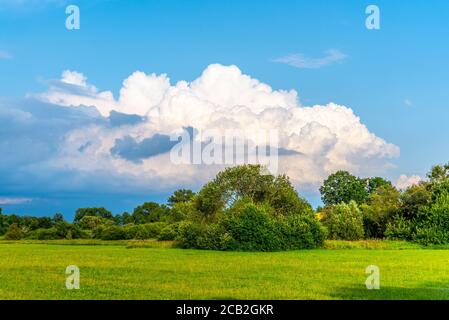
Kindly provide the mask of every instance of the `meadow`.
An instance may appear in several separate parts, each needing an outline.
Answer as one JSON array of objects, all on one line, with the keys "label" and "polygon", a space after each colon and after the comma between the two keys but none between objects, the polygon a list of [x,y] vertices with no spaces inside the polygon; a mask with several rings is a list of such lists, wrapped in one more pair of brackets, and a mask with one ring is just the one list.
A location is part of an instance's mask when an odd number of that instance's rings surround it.
[{"label": "meadow", "polygon": [[[61,240],[57,241],[0,241],[0,299],[200,299],[449,299],[449,250],[444,247],[423,248],[417,245],[404,242],[376,241],[327,241],[323,249],[265,253],[188,250],[172,248],[170,242],[128,241]],[[81,289],[68,291],[65,286],[66,275],[65,270],[68,265],[78,265],[81,275]],[[377,265],[380,269],[380,290],[367,290],[365,284],[366,277],[365,268],[369,265]]]}]

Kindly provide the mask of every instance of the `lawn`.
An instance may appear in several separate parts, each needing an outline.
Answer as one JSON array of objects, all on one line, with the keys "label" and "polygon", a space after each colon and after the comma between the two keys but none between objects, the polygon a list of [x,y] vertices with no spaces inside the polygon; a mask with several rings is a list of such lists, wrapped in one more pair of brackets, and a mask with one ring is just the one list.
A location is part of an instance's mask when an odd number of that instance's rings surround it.
[{"label": "lawn", "polygon": [[[325,249],[268,253],[219,252],[175,249],[166,244],[147,243],[61,241],[57,242],[34,242],[16,243],[0,242],[0,299],[449,299],[449,249],[422,249],[417,246],[403,243],[371,242],[346,243],[342,242],[327,242]],[[66,290],[65,285],[65,268],[69,265],[77,265],[81,271],[81,290]],[[365,286],[365,268],[369,265],[376,265],[380,268],[381,280],[381,290],[367,290]]]}]

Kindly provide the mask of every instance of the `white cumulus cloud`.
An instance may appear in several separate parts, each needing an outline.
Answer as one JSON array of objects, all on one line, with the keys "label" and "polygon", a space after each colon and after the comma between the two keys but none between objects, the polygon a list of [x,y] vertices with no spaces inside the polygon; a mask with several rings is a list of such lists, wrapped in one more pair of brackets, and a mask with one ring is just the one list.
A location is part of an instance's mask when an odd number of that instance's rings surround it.
[{"label": "white cumulus cloud", "polygon": [[262,129],[277,130],[279,134],[279,147],[292,152],[278,156],[280,171],[289,175],[297,186],[316,189],[327,175],[337,170],[347,170],[360,175],[381,174],[391,166],[390,159],[399,156],[399,148],[370,132],[350,108],[334,103],[324,105],[306,106],[300,105],[296,90],[273,90],[269,85],[242,73],[238,67],[214,64],[207,67],[198,78],[192,81],[180,81],[172,85],[167,75],[146,74],[140,71],[134,73],[124,81],[117,100],[110,91],[100,91],[88,82],[84,75],[71,71],[64,72],[61,80],[52,82],[47,92],[37,95],[39,99],[59,105],[72,107],[93,106],[106,118],[113,112],[141,116],[145,120],[137,123],[114,127],[96,124],[74,130],[67,135],[58,156],[46,164],[85,172],[108,171],[113,175],[131,177],[149,188],[202,182],[216,173],[222,167],[201,165],[193,166],[171,164],[168,153],[157,154],[133,162],[110,152],[118,142],[134,141],[133,147],[144,145],[156,134],[169,135],[175,130],[191,127],[201,131],[208,130],[244,129],[247,133]]}]

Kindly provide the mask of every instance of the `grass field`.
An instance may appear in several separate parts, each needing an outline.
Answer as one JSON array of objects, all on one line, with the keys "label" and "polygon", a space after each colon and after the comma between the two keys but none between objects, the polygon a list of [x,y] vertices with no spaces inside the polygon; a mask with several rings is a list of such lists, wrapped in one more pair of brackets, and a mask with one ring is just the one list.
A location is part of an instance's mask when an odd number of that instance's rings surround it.
[{"label": "grass field", "polygon": [[[34,242],[16,243],[0,242],[0,299],[449,299],[449,249],[422,249],[416,245],[398,242],[327,242],[325,249],[272,253],[218,252],[174,249],[167,243],[144,242],[128,243],[121,242],[59,241],[53,242]],[[81,290],[66,290],[65,285],[65,268],[69,265],[77,265],[81,271]],[[381,276],[381,290],[367,290],[365,286],[365,268],[369,265],[379,265]]]}]

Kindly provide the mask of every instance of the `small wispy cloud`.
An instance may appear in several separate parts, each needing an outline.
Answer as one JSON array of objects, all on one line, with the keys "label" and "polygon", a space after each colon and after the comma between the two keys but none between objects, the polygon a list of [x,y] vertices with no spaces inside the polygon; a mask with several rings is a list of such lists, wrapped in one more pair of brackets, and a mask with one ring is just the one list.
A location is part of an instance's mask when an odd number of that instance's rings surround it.
[{"label": "small wispy cloud", "polygon": [[342,62],[343,60],[347,58],[347,55],[336,49],[330,49],[325,52],[325,56],[320,58],[309,58],[304,55],[300,53],[291,54],[284,57],[279,58],[272,60],[275,62],[282,63],[298,68],[312,69],[316,69],[338,63]]},{"label": "small wispy cloud", "polygon": [[13,205],[27,203],[31,202],[33,200],[30,198],[16,198],[4,197],[0,197],[0,205]]},{"label": "small wispy cloud", "polygon": [[404,102],[404,104],[408,107],[409,107],[413,106],[413,102],[410,100],[409,99],[405,99]]},{"label": "small wispy cloud", "polygon": [[0,60],[2,60],[11,59],[12,57],[13,56],[9,53],[5,51],[1,50],[0,51]]}]

